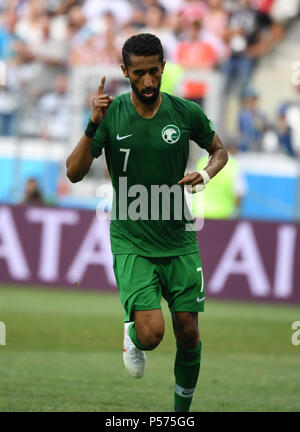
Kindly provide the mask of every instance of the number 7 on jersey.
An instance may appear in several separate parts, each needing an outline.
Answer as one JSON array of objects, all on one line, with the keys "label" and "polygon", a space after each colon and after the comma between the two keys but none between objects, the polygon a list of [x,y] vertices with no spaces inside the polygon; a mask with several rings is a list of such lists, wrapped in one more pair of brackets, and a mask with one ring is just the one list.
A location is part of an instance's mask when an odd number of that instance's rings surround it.
[{"label": "number 7 on jersey", "polygon": [[125,152],[125,157],[124,161],[123,172],[126,172],[127,168],[128,161],[129,155],[131,149],[126,149],[120,148],[121,153],[122,152]]}]

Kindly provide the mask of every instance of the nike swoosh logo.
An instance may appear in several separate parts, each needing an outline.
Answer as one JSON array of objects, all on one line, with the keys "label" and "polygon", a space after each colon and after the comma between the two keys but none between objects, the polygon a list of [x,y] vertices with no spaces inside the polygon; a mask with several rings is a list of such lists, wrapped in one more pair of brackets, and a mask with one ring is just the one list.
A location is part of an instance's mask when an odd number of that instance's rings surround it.
[{"label": "nike swoosh logo", "polygon": [[183,391],[182,394],[182,395],[189,396],[193,395],[194,393],[194,391],[187,392]]},{"label": "nike swoosh logo", "polygon": [[199,303],[205,300],[205,298],[204,296],[201,300],[198,296],[196,300],[197,302],[198,303]]},{"label": "nike swoosh logo", "polygon": [[133,134],[128,135],[124,136],[119,136],[119,133],[116,138],[118,139],[116,140],[122,140],[127,138],[133,135]]}]

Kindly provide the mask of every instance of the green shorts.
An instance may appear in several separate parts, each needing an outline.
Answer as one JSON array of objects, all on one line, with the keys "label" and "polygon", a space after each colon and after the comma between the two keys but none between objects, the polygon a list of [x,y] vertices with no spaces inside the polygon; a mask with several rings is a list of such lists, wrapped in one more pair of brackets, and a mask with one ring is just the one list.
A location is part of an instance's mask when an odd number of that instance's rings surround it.
[{"label": "green shorts", "polygon": [[132,314],[133,310],[145,310],[160,309],[162,296],[164,297],[171,312],[204,312],[205,288],[201,260],[198,252],[194,252],[186,255],[171,257],[153,258],[130,254],[113,255],[113,266],[121,302],[125,311],[124,323],[133,319]]}]

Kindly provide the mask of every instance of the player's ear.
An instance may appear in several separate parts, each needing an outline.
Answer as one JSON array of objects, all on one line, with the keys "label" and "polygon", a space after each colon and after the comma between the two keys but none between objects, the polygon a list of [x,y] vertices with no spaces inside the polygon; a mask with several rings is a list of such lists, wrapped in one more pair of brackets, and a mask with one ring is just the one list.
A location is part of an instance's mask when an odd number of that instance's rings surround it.
[{"label": "player's ear", "polygon": [[163,74],[164,70],[166,64],[166,60],[163,60],[162,65],[162,72]]},{"label": "player's ear", "polygon": [[122,64],[121,67],[123,74],[125,77],[125,78],[129,78],[128,71],[126,67]]}]

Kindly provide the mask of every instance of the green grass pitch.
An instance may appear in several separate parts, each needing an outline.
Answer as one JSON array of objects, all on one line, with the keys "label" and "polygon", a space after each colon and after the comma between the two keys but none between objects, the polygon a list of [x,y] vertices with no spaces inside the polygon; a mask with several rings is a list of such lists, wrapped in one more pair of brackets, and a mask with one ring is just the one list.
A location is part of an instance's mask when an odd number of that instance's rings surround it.
[{"label": "green grass pitch", "polygon": [[[94,411],[111,412],[172,411],[173,401],[173,365],[175,353],[175,344],[168,307],[163,303],[166,326],[165,337],[159,347],[147,354],[146,376],[136,381],[125,371],[122,361],[123,312],[117,295],[2,286],[0,290],[0,320],[6,324],[6,346],[0,346],[0,411]],[[192,411],[300,411],[300,346],[291,345],[291,323],[300,319],[300,307],[234,302],[220,302],[207,300],[205,313],[200,314],[200,328],[203,345],[201,371],[192,406]]]}]

